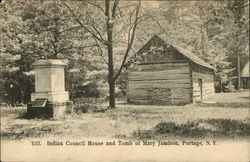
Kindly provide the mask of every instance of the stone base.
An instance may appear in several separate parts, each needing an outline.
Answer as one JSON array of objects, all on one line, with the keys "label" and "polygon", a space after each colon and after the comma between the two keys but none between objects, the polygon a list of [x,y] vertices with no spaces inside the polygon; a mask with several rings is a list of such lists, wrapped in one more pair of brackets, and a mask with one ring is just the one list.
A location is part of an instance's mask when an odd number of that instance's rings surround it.
[{"label": "stone base", "polygon": [[37,99],[45,98],[49,100],[49,101],[56,102],[64,102],[69,100],[69,93],[64,91],[65,92],[40,92],[32,93],[31,96],[31,101],[33,102]]},{"label": "stone base", "polygon": [[65,102],[48,102],[45,107],[32,107],[32,103],[27,104],[27,117],[30,118],[59,118],[63,116],[72,112],[73,102],[71,101],[67,101]]}]

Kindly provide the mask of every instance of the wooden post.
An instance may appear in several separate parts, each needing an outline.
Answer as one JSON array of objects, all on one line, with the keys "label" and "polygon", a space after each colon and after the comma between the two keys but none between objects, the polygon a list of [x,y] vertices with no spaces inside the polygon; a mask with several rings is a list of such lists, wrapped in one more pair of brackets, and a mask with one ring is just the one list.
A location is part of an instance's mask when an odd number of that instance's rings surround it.
[{"label": "wooden post", "polygon": [[241,75],[240,66],[240,55],[238,51],[237,52],[237,89],[239,90],[241,87],[240,80],[240,75],[241,77],[240,73]]}]

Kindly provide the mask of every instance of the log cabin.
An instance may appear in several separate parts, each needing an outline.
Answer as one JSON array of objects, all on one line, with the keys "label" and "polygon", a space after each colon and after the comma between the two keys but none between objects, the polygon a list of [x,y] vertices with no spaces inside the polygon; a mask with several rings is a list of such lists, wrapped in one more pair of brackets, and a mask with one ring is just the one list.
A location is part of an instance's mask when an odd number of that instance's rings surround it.
[{"label": "log cabin", "polygon": [[165,105],[182,105],[202,100],[205,97],[215,92],[214,83],[214,68],[194,54],[184,49],[175,47],[169,44],[160,37],[155,35],[137,52],[135,56],[140,59],[140,64],[128,67],[128,72],[127,99],[129,103],[138,104]]},{"label": "log cabin", "polygon": [[241,72],[241,88],[245,89],[249,89],[250,87],[250,77],[249,73],[250,69],[249,66],[249,61],[247,61]]}]

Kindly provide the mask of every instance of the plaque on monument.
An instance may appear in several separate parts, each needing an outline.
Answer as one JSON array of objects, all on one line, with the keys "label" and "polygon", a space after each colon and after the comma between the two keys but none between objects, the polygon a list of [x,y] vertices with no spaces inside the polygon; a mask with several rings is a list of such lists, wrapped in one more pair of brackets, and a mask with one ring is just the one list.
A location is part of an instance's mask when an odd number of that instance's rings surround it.
[{"label": "plaque on monument", "polygon": [[46,99],[37,99],[32,103],[32,107],[45,107],[48,100]]}]

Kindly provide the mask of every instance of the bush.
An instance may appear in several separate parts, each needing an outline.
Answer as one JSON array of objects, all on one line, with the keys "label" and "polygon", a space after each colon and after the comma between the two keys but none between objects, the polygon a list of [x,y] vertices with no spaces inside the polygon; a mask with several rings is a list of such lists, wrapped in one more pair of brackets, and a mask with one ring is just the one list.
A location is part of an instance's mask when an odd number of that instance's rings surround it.
[{"label": "bush", "polygon": [[0,74],[1,76],[0,85],[1,89],[0,98],[0,102],[4,102],[13,106],[15,106],[19,103],[23,103],[25,104],[29,102],[30,102],[31,93],[34,92],[34,86],[35,88],[34,81],[34,77],[25,75],[19,70],[17,71],[12,73],[6,72]]},{"label": "bush", "polygon": [[157,124],[155,128],[155,132],[158,134],[172,134],[176,136],[194,137],[200,137],[204,136],[206,132],[204,128],[200,127],[197,127],[199,123],[189,122],[185,123],[187,124],[176,125],[176,124],[172,122],[169,122],[167,123],[164,122],[162,123]]},{"label": "bush", "polygon": [[186,122],[188,123],[178,125],[172,122],[162,122],[158,124],[151,130],[142,130],[140,129],[133,132],[133,136],[135,137],[142,138],[147,138],[164,137],[168,136],[181,137],[201,138],[202,137],[213,137],[213,138],[217,137],[222,138],[220,137],[226,138],[245,137],[249,137],[250,135],[250,126],[248,122],[249,118],[247,121],[241,121],[226,119],[209,119],[207,120],[200,120],[192,122]]},{"label": "bush", "polygon": [[234,136],[232,137],[239,136],[250,136],[250,127],[249,123],[245,122],[241,122],[236,120],[226,119],[211,119],[204,121],[211,125],[215,126],[216,128],[217,133],[221,134],[225,136]]},{"label": "bush", "polygon": [[57,129],[58,125],[48,125],[37,127],[25,128],[21,128],[25,126],[23,125],[16,125],[18,126],[14,127],[7,132],[3,132],[1,133],[1,137],[4,139],[22,139],[28,137],[43,137],[43,136],[51,134],[53,132],[57,134],[61,134],[61,132],[56,132],[56,127]]},{"label": "bush", "polygon": [[153,137],[153,131],[149,130],[147,130],[137,129],[137,130],[133,132],[133,136],[138,137],[141,139],[148,139]]},{"label": "bush", "polygon": [[73,111],[73,112],[78,114],[91,112],[95,112],[101,109],[104,109],[101,105],[104,100],[105,99],[100,98],[96,99],[98,98],[85,98],[81,99],[77,99],[74,104]]},{"label": "bush", "polygon": [[160,123],[156,125],[155,130],[156,132],[160,134],[171,133],[175,132],[178,128],[179,129],[175,124],[176,123],[171,122],[167,123],[163,122],[164,123]]},{"label": "bush", "polygon": [[227,84],[223,85],[223,92],[229,92],[227,93],[235,92],[235,89],[231,82],[230,82]]},{"label": "bush", "polygon": [[81,85],[73,88],[74,89],[70,90],[71,94],[71,99],[88,98],[99,98],[101,97],[101,93],[96,82],[93,82],[86,85],[82,86]]}]

